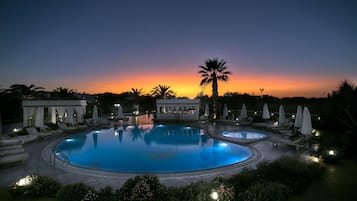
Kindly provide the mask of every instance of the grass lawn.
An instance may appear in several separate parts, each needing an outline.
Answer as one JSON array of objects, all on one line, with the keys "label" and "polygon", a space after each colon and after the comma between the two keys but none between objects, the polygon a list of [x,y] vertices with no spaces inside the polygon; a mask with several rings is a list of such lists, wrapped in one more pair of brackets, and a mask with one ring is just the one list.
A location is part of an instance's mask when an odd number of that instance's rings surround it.
[{"label": "grass lawn", "polygon": [[288,201],[302,201],[300,200],[309,201],[346,201],[357,200],[357,193],[356,189],[357,181],[357,162],[350,160],[346,160],[334,165],[328,165],[327,170],[326,177],[321,181],[316,182],[311,185],[305,192],[297,196],[295,196]]}]

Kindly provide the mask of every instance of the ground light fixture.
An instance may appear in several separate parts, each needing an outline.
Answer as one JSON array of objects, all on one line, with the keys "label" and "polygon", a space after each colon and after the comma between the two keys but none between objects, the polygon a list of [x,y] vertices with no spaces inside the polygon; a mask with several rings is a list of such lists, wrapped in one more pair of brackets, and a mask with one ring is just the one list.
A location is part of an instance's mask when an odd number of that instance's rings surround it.
[{"label": "ground light fixture", "polygon": [[336,151],[332,149],[330,150],[328,150],[328,155],[331,156],[336,156]]},{"label": "ground light fixture", "polygon": [[218,197],[218,192],[214,190],[213,189],[210,195],[210,197],[214,200],[218,200],[219,196]]},{"label": "ground light fixture", "polygon": [[20,180],[15,183],[17,186],[27,186],[31,184],[32,182],[36,177],[37,176],[29,175],[25,177],[20,179]]}]

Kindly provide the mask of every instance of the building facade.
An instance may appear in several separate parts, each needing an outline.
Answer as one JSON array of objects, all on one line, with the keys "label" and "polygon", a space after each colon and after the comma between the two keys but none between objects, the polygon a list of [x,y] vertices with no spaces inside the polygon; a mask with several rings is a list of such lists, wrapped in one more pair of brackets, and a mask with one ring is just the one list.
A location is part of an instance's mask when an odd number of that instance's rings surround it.
[{"label": "building facade", "polygon": [[156,119],[159,120],[188,121],[192,121],[199,120],[200,104],[200,100],[198,99],[157,99],[156,102]]},{"label": "building facade", "polygon": [[64,122],[69,124],[82,123],[84,120],[84,116],[86,113],[86,108],[87,104],[86,100],[25,100],[22,102],[23,112],[23,127],[32,126],[40,127],[44,125],[45,122],[50,123]]}]

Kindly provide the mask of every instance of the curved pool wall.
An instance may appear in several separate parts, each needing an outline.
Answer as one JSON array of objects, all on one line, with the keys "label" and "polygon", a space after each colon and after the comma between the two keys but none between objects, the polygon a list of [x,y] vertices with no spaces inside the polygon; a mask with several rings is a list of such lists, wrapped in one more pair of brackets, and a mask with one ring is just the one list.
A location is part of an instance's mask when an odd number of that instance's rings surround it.
[{"label": "curved pool wall", "polygon": [[244,130],[238,131],[233,130],[227,131],[229,130],[225,130],[221,132],[221,134],[222,136],[227,137],[246,140],[255,140],[267,138],[267,135],[263,133],[255,131],[248,131]]},{"label": "curved pool wall", "polygon": [[217,140],[209,137],[200,128],[169,125],[140,125],[136,126],[121,127],[94,131],[84,134],[77,134],[58,143],[54,148],[55,155],[61,160],[75,166],[89,169],[118,172],[131,173],[176,173],[206,170],[232,165],[248,160],[252,156],[252,152],[249,148],[238,145]]}]

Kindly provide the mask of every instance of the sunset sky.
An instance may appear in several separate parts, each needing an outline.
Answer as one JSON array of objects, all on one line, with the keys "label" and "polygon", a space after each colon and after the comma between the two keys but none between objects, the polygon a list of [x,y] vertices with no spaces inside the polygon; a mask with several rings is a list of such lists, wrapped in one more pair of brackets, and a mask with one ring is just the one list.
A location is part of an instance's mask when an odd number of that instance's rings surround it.
[{"label": "sunset sky", "polygon": [[260,95],[259,88],[264,88],[264,94],[281,97],[290,96],[322,97],[333,91],[342,80],[348,80],[357,84],[357,1],[308,0],[252,1],[183,0],[169,1],[161,0],[95,1],[85,0],[81,1],[69,0],[48,1],[2,0],[0,4],[0,88],[7,88],[12,84],[33,84],[52,90],[60,86],[73,89],[79,92],[95,93],[110,92],[117,93],[128,91],[132,88],[142,88],[146,94],[156,85],[161,84],[169,85],[180,96],[195,97],[201,90],[210,95],[210,85],[203,89],[199,86],[200,79],[198,66],[203,64],[206,59],[218,57],[227,61],[227,65],[232,74],[228,83],[219,83],[219,95],[228,91]]}]

